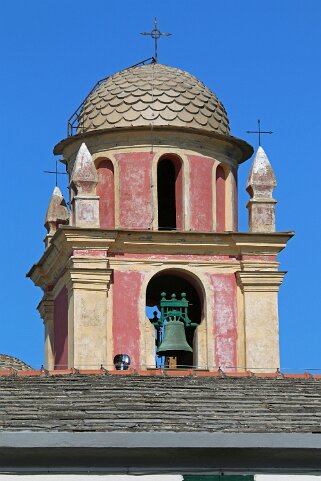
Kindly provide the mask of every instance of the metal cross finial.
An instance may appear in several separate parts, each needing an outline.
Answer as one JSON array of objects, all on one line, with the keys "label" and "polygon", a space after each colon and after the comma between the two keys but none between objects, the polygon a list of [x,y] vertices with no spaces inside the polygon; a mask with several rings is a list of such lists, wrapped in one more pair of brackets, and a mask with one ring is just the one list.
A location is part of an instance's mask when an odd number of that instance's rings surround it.
[{"label": "metal cross finial", "polygon": [[258,134],[259,146],[261,146],[261,134],[271,134],[274,132],[270,131],[262,131],[260,127],[260,119],[258,119],[258,130],[256,131],[245,131],[248,133],[253,133]]},{"label": "metal cross finial", "polygon": [[161,36],[171,36],[172,34],[170,33],[162,32],[158,29],[157,20],[155,17],[154,22],[154,29],[150,32],[141,32],[141,35],[149,35],[154,39],[155,51],[154,58],[157,63],[158,60],[158,41]]},{"label": "metal cross finial", "polygon": [[55,174],[55,178],[56,182],[55,186],[57,187],[58,185],[58,175],[69,175],[65,172],[59,172],[58,169],[58,161],[56,158],[56,167],[55,171],[44,171],[44,173],[53,174]]}]

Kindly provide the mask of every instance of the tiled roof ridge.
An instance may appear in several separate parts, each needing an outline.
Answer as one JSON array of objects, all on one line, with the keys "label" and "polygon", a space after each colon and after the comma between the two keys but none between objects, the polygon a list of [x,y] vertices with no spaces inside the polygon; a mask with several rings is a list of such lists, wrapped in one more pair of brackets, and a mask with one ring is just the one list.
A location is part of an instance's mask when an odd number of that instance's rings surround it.
[{"label": "tiled roof ridge", "polygon": [[0,370],[0,377],[16,376],[21,377],[48,376],[95,375],[116,375],[150,377],[156,376],[171,377],[210,377],[233,378],[249,378],[294,379],[310,379],[321,380],[321,374],[313,374],[309,372],[299,373],[283,373],[278,370],[274,372],[233,371],[222,371],[221,369],[217,371],[212,371],[197,369],[159,369],[137,370],[132,369],[124,370],[108,370],[103,367],[95,370],[75,369],[75,368],[59,370],[49,371],[43,368],[39,370],[28,369],[24,370],[18,370],[13,368],[5,370]]}]

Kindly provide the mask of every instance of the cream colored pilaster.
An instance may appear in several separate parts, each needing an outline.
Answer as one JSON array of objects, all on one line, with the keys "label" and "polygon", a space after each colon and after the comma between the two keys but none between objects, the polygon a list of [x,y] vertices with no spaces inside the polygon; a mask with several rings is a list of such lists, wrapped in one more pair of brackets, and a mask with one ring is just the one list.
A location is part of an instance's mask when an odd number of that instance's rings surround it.
[{"label": "cream colored pilaster", "polygon": [[237,272],[237,276],[238,282],[243,294],[244,306],[244,321],[245,363],[246,369],[256,372],[264,372],[275,371],[280,367],[279,348],[278,298],[278,291],[285,274],[284,272],[263,271],[249,271],[247,272]]},{"label": "cream colored pilaster", "polygon": [[67,278],[67,286],[69,299],[68,316],[68,364],[70,368],[72,367],[80,369],[93,369],[98,368],[102,365],[107,365],[107,323],[112,322],[111,317],[112,313],[107,312],[107,298],[112,272],[109,268],[109,264],[107,259],[97,258],[78,258],[72,257],[69,262]]},{"label": "cream colored pilaster", "polygon": [[44,354],[45,356],[44,365],[45,369],[50,370],[54,370],[54,322],[53,318],[54,310],[54,301],[50,299],[43,298],[38,307],[40,315],[44,322],[45,336],[45,350]]},{"label": "cream colored pilaster", "polygon": [[245,348],[245,338],[244,315],[244,296],[241,289],[240,285],[237,285],[237,314],[238,318],[237,327],[237,366],[239,371],[243,371],[246,365],[245,354],[246,349]]}]

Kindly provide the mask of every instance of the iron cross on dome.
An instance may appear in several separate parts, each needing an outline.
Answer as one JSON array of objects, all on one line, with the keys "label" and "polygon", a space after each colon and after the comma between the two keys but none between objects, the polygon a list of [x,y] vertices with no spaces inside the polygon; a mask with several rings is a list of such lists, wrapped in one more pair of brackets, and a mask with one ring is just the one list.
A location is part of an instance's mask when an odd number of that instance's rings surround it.
[{"label": "iron cross on dome", "polygon": [[154,47],[155,49],[154,58],[157,63],[158,59],[158,41],[161,36],[169,36],[173,35],[171,33],[161,32],[158,28],[157,18],[155,18],[154,21],[154,29],[150,32],[141,32],[141,35],[147,35],[151,36],[154,40]]},{"label": "iron cross on dome", "polygon": [[261,134],[271,134],[274,132],[272,131],[262,131],[260,125],[260,119],[258,119],[258,130],[256,131],[245,131],[248,133],[254,134],[258,134],[259,148],[261,145]]}]

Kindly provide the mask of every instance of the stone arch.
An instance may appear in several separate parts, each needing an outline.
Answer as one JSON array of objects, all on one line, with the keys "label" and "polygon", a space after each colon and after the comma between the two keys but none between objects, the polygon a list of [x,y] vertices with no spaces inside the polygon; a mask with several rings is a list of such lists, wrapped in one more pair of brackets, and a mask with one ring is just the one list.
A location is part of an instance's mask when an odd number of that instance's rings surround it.
[{"label": "stone arch", "polygon": [[99,206],[100,228],[113,229],[115,228],[115,171],[113,163],[110,159],[103,157],[105,158],[99,158],[95,161],[98,177],[98,183],[96,188],[96,192],[99,197]]},{"label": "stone arch", "polygon": [[[204,359],[207,359],[206,325],[204,327],[206,316],[206,304],[205,289],[202,282],[197,275],[184,269],[175,267],[169,267],[153,273],[146,281],[144,290],[146,306],[150,307],[159,306],[161,292],[166,291],[168,299],[173,292],[180,298],[181,292],[186,292],[188,301],[192,304],[189,308],[189,316],[192,321],[197,323],[199,327],[186,329],[186,339],[193,349],[192,357],[184,356],[181,358],[186,366],[204,367]],[[145,340],[145,357],[147,366],[155,362],[155,334],[153,326],[149,323],[153,329],[145,329],[145,335],[148,337]]]},{"label": "stone arch", "polygon": [[162,154],[157,161],[157,207],[158,229],[161,230],[179,230],[184,228],[184,164],[181,158],[175,154]]}]

